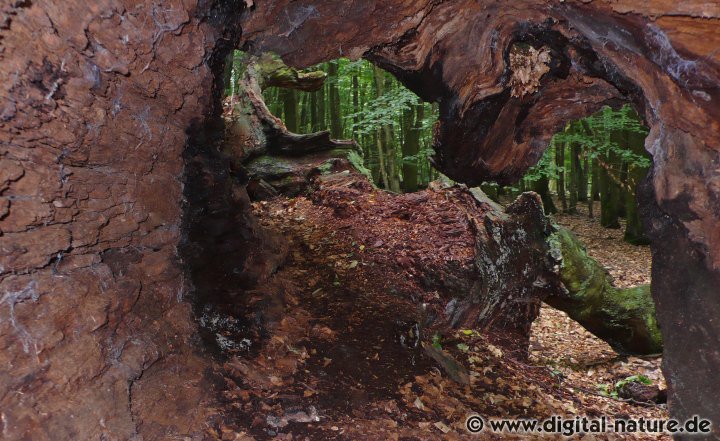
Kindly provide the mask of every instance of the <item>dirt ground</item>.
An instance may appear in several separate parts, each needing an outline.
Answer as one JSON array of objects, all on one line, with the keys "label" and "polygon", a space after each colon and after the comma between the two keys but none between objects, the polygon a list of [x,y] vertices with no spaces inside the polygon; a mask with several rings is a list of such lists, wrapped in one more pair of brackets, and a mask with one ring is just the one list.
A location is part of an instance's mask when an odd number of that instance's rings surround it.
[{"label": "dirt ground", "polygon": [[[468,236],[451,210],[451,193],[430,190],[409,195],[391,195],[339,180],[334,200],[302,197],[254,203],[254,209],[264,225],[281,233],[290,245],[290,259],[258,293],[257,299],[274,297],[280,311],[277,323],[268,326],[263,345],[253,348],[230,345],[223,375],[226,405],[236,411],[226,416],[224,428],[212,434],[219,439],[348,439],[395,440],[478,439],[530,439],[516,435],[483,433],[471,436],[464,428],[466,417],[476,413],[486,417],[546,418],[552,415],[621,418],[668,418],[664,406],[635,404],[601,396],[598,386],[641,373],[662,385],[658,359],[622,358],[559,311],[545,306],[533,326],[529,359],[521,359],[491,342],[491,338],[465,328],[433,338],[455,361],[439,363],[427,356],[418,340],[419,304],[431,302],[438,293],[425,289],[404,259],[423,257],[429,264],[446,258],[462,264],[472,257],[465,253]],[[576,231],[595,257],[625,281],[643,280],[644,275],[620,266],[616,257],[626,251],[615,235],[580,216],[557,216],[558,223]],[[648,272],[649,254],[643,247],[627,255],[635,269]],[[585,435],[582,439],[667,439],[659,436]],[[457,231],[439,250],[435,235],[453,227]],[[411,219],[401,213],[414,210],[419,203],[424,207],[419,218]],[[465,385],[448,377],[452,371],[468,377]],[[564,439],[554,434],[545,439]],[[233,338],[228,332],[218,337]]]}]

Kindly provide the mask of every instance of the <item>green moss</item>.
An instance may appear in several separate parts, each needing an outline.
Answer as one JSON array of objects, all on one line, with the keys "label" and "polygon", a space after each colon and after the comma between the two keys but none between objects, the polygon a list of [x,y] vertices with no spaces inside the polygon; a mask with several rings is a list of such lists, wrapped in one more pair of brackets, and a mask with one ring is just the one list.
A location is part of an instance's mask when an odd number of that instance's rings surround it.
[{"label": "green moss", "polygon": [[323,176],[324,175],[328,174],[331,172],[332,166],[332,160],[328,160],[317,166],[317,168]]},{"label": "green moss", "polygon": [[568,291],[567,295],[551,296],[546,302],[565,312],[591,332],[611,344],[618,352],[643,353],[657,353],[662,351],[662,341],[655,317],[655,311],[649,286],[642,286],[626,289],[619,289],[613,286],[609,276],[603,267],[587,255],[585,247],[566,229],[556,227],[557,231],[551,235],[548,244],[554,257],[560,251],[562,262],[560,270],[561,280]]},{"label": "green moss", "polygon": [[357,151],[351,150],[347,156],[347,158],[351,165],[361,173],[366,176],[371,183],[373,182],[371,171],[364,166],[363,158],[359,155]]}]

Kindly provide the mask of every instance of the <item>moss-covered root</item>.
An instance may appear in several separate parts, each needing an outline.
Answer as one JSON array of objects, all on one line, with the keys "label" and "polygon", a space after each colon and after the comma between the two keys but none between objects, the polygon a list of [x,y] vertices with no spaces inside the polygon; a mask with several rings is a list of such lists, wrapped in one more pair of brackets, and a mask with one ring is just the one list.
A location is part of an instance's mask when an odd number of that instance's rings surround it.
[{"label": "moss-covered root", "polygon": [[563,256],[560,271],[561,279],[568,292],[564,294],[547,297],[546,302],[552,306],[563,311],[593,334],[607,342],[618,352],[628,354],[650,354],[662,352],[662,342],[655,316],[655,311],[649,285],[626,289],[619,289],[614,287],[607,272],[593,259],[588,256],[584,247],[571,232],[558,226],[558,231],[551,236],[551,246]]}]

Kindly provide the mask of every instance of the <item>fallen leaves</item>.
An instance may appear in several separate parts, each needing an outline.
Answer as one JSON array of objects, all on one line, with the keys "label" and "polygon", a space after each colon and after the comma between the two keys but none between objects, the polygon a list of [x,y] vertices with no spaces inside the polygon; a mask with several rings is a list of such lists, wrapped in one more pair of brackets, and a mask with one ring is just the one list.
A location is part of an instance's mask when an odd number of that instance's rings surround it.
[{"label": "fallen leaves", "polygon": [[[343,218],[335,217],[331,204],[343,204],[343,192],[355,191],[349,185],[335,190],[326,185],[320,204],[303,197],[284,204],[282,198],[257,207],[264,220],[287,236],[292,251],[301,253],[277,273],[296,281],[298,290],[283,290],[293,301],[284,305],[285,319],[269,328],[271,335],[257,357],[230,361],[227,369],[244,383],[227,391],[227,398],[236,400],[235,406],[248,414],[258,430],[273,428],[276,437],[287,436],[303,420],[301,432],[292,432],[296,440],[303,432],[311,439],[465,439],[464,420],[475,413],[490,417],[527,417],[542,418],[552,415],[623,415],[661,418],[668,416],[663,408],[643,408],[578,390],[594,390],[597,383],[612,383],[629,375],[642,374],[663,386],[657,360],[617,359],[615,353],[566,317],[544,306],[533,330],[530,359],[514,358],[514,349],[474,329],[464,329],[433,338],[434,329],[420,331],[425,346],[435,343],[439,361],[422,360],[416,344],[408,344],[409,331],[418,311],[399,301],[404,292],[412,292],[422,303],[440,300],[440,293],[417,282],[418,267],[455,261],[459,266],[472,261],[473,244],[465,213],[453,211],[452,194],[431,193],[421,200],[411,195],[393,196],[399,201],[389,213],[388,195],[378,192],[353,194],[352,213]],[[465,381],[457,382],[449,378],[464,371]],[[401,333],[386,323],[402,322]],[[316,405],[318,421],[314,420],[310,405]],[[608,253],[609,259],[619,260],[616,254]],[[259,440],[270,433],[262,431]],[[406,345],[399,344],[401,334]]]}]

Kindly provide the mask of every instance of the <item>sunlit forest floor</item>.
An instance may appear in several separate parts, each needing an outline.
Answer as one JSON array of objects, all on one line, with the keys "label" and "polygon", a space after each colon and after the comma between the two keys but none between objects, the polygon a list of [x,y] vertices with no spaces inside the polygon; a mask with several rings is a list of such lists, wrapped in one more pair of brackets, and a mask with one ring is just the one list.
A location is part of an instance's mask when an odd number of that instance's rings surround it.
[{"label": "sunlit forest floor", "polygon": [[[543,305],[540,316],[533,324],[530,350],[531,360],[536,364],[549,366],[566,378],[566,382],[576,387],[598,391],[598,385],[611,384],[633,375],[644,375],[663,390],[666,386],[664,378],[660,369],[661,357],[621,357],[608,344],[589,333],[576,322],[572,320],[562,311]],[[578,206],[578,213],[573,215],[559,213],[553,216],[557,223],[573,231],[585,245],[590,256],[599,262],[613,277],[615,287],[627,288],[650,283],[651,263],[651,254],[649,246],[634,246],[623,241],[624,221],[619,229],[602,228],[597,217],[592,219],[587,216],[587,206]],[[631,416],[637,412],[637,406],[629,406],[626,411]],[[594,213],[600,213],[599,202],[595,202]],[[664,414],[664,410],[656,409],[652,413]]]},{"label": "sunlit forest floor", "polygon": [[[530,439],[506,434],[469,435],[463,426],[467,416],[475,413],[488,417],[543,419],[552,415],[621,418],[667,418],[665,407],[635,404],[601,396],[597,389],[600,383],[613,383],[628,376],[643,374],[662,384],[657,360],[619,359],[611,349],[557,311],[545,307],[534,326],[529,360],[493,344],[493,337],[461,329],[442,338],[442,348],[463,366],[470,383],[463,385],[448,378],[455,369],[450,362],[439,363],[426,356],[417,341],[418,303],[432,302],[438,293],[427,290],[404,264],[408,244],[429,261],[472,259],[472,239],[460,224],[453,190],[425,191],[412,194],[393,195],[369,187],[361,176],[337,175],[324,183],[325,191],[306,197],[284,198],[254,204],[254,210],[264,226],[282,234],[290,245],[290,259],[262,289],[283,294],[269,303],[283,302],[281,320],[269,328],[265,343],[251,353],[231,354],[223,372],[226,405],[236,411],[226,415],[226,427],[216,437],[224,439],[449,439]],[[584,219],[559,216],[559,222],[589,236],[610,257],[614,251],[601,245],[612,232],[584,225]],[[582,439],[670,439],[660,437],[604,434]],[[458,229],[450,242],[443,234],[449,227]],[[258,298],[267,298],[269,294],[258,292]],[[544,439],[564,439],[556,435]]]}]

